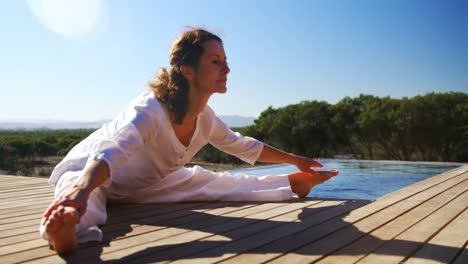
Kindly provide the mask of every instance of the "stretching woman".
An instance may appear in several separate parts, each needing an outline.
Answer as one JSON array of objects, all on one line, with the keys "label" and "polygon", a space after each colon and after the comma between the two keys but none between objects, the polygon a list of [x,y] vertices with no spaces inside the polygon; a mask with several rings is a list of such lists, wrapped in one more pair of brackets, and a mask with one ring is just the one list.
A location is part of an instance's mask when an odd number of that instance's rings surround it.
[{"label": "stretching woman", "polygon": [[[59,254],[75,250],[78,243],[102,239],[102,234],[97,225],[104,224],[107,218],[106,207],[107,199],[138,203],[160,203],[194,201],[279,201],[291,199],[294,193],[299,197],[305,197],[313,187],[338,174],[337,170],[315,171],[310,168],[323,166],[312,159],[283,152],[252,138],[243,136],[230,130],[206,104],[213,93],[226,93],[227,76],[230,70],[227,63],[222,41],[218,36],[201,29],[194,29],[179,36],[172,46],[169,71],[162,69],[155,80],[150,83],[151,90],[142,94],[133,101],[112,121],[103,126],[73,148],[53,171],[49,182],[55,185],[55,199],[46,211],[40,225],[41,234]],[[232,176],[227,173],[214,173],[198,166],[187,168],[182,167],[207,143],[252,164],[258,161],[274,163],[287,163],[295,165],[301,171],[288,175],[255,177],[241,174]]]}]

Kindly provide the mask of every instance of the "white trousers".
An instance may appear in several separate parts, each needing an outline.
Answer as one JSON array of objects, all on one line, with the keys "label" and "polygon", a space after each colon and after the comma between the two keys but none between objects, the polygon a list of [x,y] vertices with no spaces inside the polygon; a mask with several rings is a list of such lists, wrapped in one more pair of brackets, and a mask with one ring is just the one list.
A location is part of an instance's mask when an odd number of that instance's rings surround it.
[{"label": "white trousers", "polygon": [[[81,217],[80,222],[76,227],[77,236],[80,243],[91,241],[101,241],[102,233],[98,226],[103,224],[107,221],[106,202],[108,198],[125,202],[140,203],[168,203],[202,201],[282,201],[291,199],[293,195],[287,175],[257,177],[241,174],[232,175],[226,172],[216,173],[197,166],[191,168],[183,168],[174,172],[150,185],[136,189],[122,189],[126,186],[119,186],[112,183],[108,188],[100,187],[95,189],[90,195],[85,214]],[[82,171],[68,171],[61,176],[55,187],[55,198],[61,197],[77,180],[82,175]],[[39,226],[42,238],[47,239],[44,226]]]}]

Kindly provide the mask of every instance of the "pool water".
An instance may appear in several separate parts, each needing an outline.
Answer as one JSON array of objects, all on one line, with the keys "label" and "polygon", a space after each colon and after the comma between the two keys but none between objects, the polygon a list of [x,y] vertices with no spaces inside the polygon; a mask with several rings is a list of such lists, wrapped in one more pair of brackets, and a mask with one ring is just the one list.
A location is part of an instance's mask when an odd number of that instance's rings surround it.
[{"label": "pool water", "polygon": [[[461,166],[466,164],[460,163],[405,162],[385,161],[371,161],[343,160],[323,159],[318,161],[323,164],[325,169],[337,169],[341,172],[339,175],[320,185],[313,188],[307,197],[348,199],[359,199],[372,200],[399,189],[447,171]],[[275,175],[286,174],[298,171],[297,167],[290,165],[275,165],[256,168],[230,171],[232,173],[240,172],[246,174],[259,176],[266,175]]]}]

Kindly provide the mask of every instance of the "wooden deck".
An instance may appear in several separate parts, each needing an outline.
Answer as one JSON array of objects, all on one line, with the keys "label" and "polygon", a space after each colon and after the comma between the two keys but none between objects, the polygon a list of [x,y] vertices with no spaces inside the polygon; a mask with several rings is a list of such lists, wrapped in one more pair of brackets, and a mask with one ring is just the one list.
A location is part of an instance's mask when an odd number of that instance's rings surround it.
[{"label": "wooden deck", "polygon": [[283,203],[198,203],[131,205],[109,205],[109,221],[102,228],[105,234],[103,242],[83,244],[73,256],[63,257],[56,255],[39,236],[37,229],[41,214],[52,199],[52,188],[48,186],[45,179],[13,176],[0,176],[0,263],[107,263],[151,263],[155,262],[200,263],[261,263],[265,262],[282,263],[421,263],[468,263],[468,179],[468,169],[467,165],[410,186],[373,201],[308,199],[291,201]]}]

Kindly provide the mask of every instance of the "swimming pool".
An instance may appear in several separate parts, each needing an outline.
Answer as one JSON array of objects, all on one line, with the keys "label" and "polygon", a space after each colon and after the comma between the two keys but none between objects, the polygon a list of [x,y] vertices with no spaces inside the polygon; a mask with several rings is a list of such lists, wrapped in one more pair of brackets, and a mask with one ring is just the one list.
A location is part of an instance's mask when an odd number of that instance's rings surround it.
[{"label": "swimming pool", "polygon": [[[339,169],[340,175],[316,187],[309,193],[308,197],[350,199],[361,199],[372,200],[394,191],[444,172],[461,166],[466,164],[460,163],[415,162],[378,161],[338,160],[328,159],[322,159],[318,161],[323,164],[325,169]],[[251,175],[274,175],[285,174],[298,171],[297,167],[290,165],[275,165],[256,168],[230,171],[232,173],[240,172]]]}]

